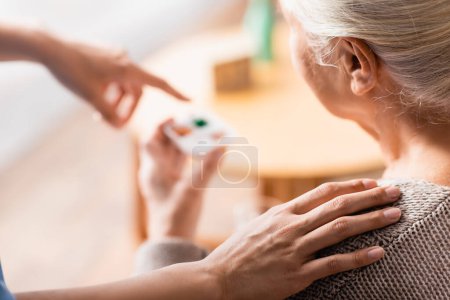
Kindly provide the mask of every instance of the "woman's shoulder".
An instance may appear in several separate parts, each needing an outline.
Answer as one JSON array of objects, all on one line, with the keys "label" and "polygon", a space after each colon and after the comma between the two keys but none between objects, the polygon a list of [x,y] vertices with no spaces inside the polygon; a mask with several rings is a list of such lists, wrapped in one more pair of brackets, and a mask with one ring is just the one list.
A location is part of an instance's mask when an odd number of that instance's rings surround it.
[{"label": "woman's shoulder", "polygon": [[[336,246],[327,249],[318,255],[325,256],[336,253],[342,253],[356,250],[368,246],[379,245],[383,247],[389,247],[394,241],[402,236],[415,231],[417,226],[424,223],[431,224],[441,220],[441,217],[445,219],[446,214],[450,213],[448,209],[450,205],[450,187],[442,186],[420,180],[408,180],[398,179],[394,180],[378,180],[379,186],[394,185],[400,188],[402,194],[398,201],[389,206],[397,207],[402,210],[402,216],[399,222],[388,227],[363,234],[346,240]],[[425,231],[425,228],[420,229]]]},{"label": "woman's shoulder", "polygon": [[416,223],[422,221],[428,217],[432,217],[434,213],[441,212],[443,208],[448,206],[450,201],[450,186],[443,186],[422,180],[400,179],[383,179],[378,181],[380,186],[393,185],[398,186],[402,193],[400,199],[391,206],[398,207],[402,210],[402,217],[399,223],[381,230],[375,231],[375,235],[381,235],[392,234],[397,235],[403,233]]},{"label": "woman's shoulder", "polygon": [[424,206],[430,206],[436,205],[440,203],[445,200],[447,200],[450,195],[450,186],[438,185],[424,180],[404,179],[379,179],[378,182],[379,186],[383,186],[392,185],[397,186],[402,190],[402,195],[397,204],[400,205],[405,205],[412,204],[416,205],[420,204]]},{"label": "woman's shoulder", "polygon": [[379,262],[365,268],[335,275],[316,282],[304,291],[288,299],[402,299],[409,298],[420,299],[422,295],[426,295],[431,292],[437,295],[450,295],[450,287],[442,286],[442,282],[447,282],[450,277],[450,271],[447,266],[450,261],[450,246],[447,242],[450,236],[450,188],[419,180],[380,180],[378,185],[396,185],[401,189],[402,195],[398,202],[391,205],[402,209],[402,218],[397,224],[352,238],[318,253],[320,257],[327,256],[334,254],[351,252],[366,247],[378,245],[383,247],[386,251],[385,258]]}]

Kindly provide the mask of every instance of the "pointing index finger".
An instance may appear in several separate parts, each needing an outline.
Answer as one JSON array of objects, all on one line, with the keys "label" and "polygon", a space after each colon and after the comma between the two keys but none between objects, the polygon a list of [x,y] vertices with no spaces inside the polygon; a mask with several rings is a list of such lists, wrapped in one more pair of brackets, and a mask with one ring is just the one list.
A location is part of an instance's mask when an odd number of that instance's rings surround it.
[{"label": "pointing index finger", "polygon": [[144,83],[148,85],[153,87],[158,88],[178,99],[182,101],[190,101],[190,99],[181,93],[173,87],[163,79],[149,73],[137,66],[135,66],[134,69],[137,75],[142,81]]}]

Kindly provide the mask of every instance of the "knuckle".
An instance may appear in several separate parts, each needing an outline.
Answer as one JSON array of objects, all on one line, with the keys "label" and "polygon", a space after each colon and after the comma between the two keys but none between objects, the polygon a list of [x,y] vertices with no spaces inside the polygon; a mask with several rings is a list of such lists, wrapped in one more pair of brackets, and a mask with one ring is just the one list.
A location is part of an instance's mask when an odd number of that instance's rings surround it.
[{"label": "knuckle", "polygon": [[301,230],[309,227],[311,223],[310,219],[308,218],[300,218],[296,223],[296,227]]},{"label": "knuckle", "polygon": [[276,206],[269,208],[266,212],[267,215],[275,216],[275,215],[279,214],[280,210],[280,208]]},{"label": "knuckle", "polygon": [[306,199],[308,198],[303,195],[284,203],[280,205],[285,205],[289,212],[296,214],[300,214],[305,211],[303,206],[305,202],[305,198]]},{"label": "knuckle", "polygon": [[272,207],[267,210],[267,214],[274,216],[283,216],[289,212],[288,207],[287,205],[283,204],[279,205],[277,205]]},{"label": "knuckle", "polygon": [[365,265],[366,259],[365,261],[365,257],[360,251],[353,254],[352,255],[352,261],[354,266],[356,267]]},{"label": "knuckle", "polygon": [[118,59],[128,59],[128,54],[127,50],[122,48],[119,48],[114,52],[114,56]]},{"label": "knuckle", "polygon": [[261,215],[264,217],[268,220],[270,220],[271,223],[275,223],[277,219],[280,215],[279,209],[273,208],[271,208],[267,210]]},{"label": "knuckle", "polygon": [[279,236],[284,236],[289,235],[297,229],[296,226],[296,224],[287,224],[279,229]]},{"label": "knuckle", "polygon": [[359,191],[361,190],[365,190],[366,188],[362,180],[354,180],[350,182],[352,189],[355,190]]},{"label": "knuckle", "polygon": [[298,203],[294,201],[290,201],[285,204],[287,210],[291,213],[295,213],[295,212],[300,210],[299,205]]},{"label": "knuckle", "polygon": [[125,56],[120,56],[122,57],[118,57],[116,61],[117,66],[120,73],[123,74],[127,72],[131,64],[130,60]]},{"label": "knuckle", "polygon": [[303,235],[299,240],[298,245],[298,249],[297,249],[299,253],[301,253],[306,249],[307,249],[316,242],[313,238],[312,238],[307,235]]},{"label": "knuckle", "polygon": [[326,264],[328,269],[329,273],[335,273],[339,272],[341,268],[341,264],[339,260],[335,257],[330,257],[332,258],[329,258]]},{"label": "knuckle", "polygon": [[332,232],[340,236],[348,236],[350,232],[350,226],[349,221],[345,218],[340,218],[332,223],[331,228]]},{"label": "knuckle", "polygon": [[332,182],[328,182],[320,185],[316,188],[318,193],[327,195],[336,193],[338,189],[338,187],[337,183]]},{"label": "knuckle", "polygon": [[372,218],[371,217],[372,225],[373,226],[379,226],[383,225],[386,221],[386,218],[383,211],[376,211],[375,213],[374,211]]},{"label": "knuckle", "polygon": [[110,48],[108,52],[112,56],[117,58],[122,57],[127,55],[127,50],[125,48],[121,47],[113,47],[115,48]]},{"label": "knuckle", "polygon": [[350,205],[350,200],[347,196],[343,195],[344,196],[339,196],[332,200],[330,204],[332,209],[334,210],[341,211],[345,211]]},{"label": "knuckle", "polygon": [[374,190],[370,192],[368,198],[369,198],[368,200],[375,203],[381,202],[387,197],[385,197],[386,195],[383,188],[375,188],[377,189],[372,189]]},{"label": "knuckle", "polygon": [[117,57],[123,59],[128,59],[128,54],[127,50],[123,49],[119,49],[121,50],[118,50]]}]

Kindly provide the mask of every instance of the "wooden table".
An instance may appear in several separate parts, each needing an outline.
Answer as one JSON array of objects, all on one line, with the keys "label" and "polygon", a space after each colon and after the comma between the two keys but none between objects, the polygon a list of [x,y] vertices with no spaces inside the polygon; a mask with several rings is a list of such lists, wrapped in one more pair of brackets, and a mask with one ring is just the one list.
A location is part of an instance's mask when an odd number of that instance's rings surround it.
[{"label": "wooden table", "polygon": [[[326,111],[303,80],[296,73],[291,65],[288,46],[288,30],[286,25],[282,24],[276,27],[275,40],[275,62],[268,64],[256,64],[253,71],[253,88],[238,92],[216,94],[213,89],[212,70],[213,61],[223,42],[235,38],[238,28],[206,33],[177,42],[147,59],[144,64],[151,71],[163,76],[193,99],[197,105],[210,109],[235,128],[241,136],[246,137],[258,150],[258,173],[264,194],[287,200],[317,185],[325,178],[349,175],[382,168],[383,165],[378,147],[374,141],[356,125],[351,122],[336,118]],[[170,99],[163,93],[150,89],[145,91],[144,98],[131,123],[131,127],[138,139],[148,135],[155,125],[174,112],[182,112],[187,107]],[[228,167],[237,172],[242,171],[238,165]]]}]

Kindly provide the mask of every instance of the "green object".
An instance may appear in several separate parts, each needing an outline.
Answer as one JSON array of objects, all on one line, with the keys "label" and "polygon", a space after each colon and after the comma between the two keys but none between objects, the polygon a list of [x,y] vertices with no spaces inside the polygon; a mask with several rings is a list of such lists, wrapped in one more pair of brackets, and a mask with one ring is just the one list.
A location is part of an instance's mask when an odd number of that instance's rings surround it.
[{"label": "green object", "polygon": [[193,122],[196,127],[204,127],[208,125],[208,122],[206,120],[202,119],[194,119],[194,121]]},{"label": "green object", "polygon": [[269,61],[273,59],[273,53],[272,40],[273,30],[275,23],[275,15],[274,11],[275,9],[272,0],[250,0],[249,5],[245,17],[245,24],[256,42],[257,50],[255,58],[258,60]]}]

